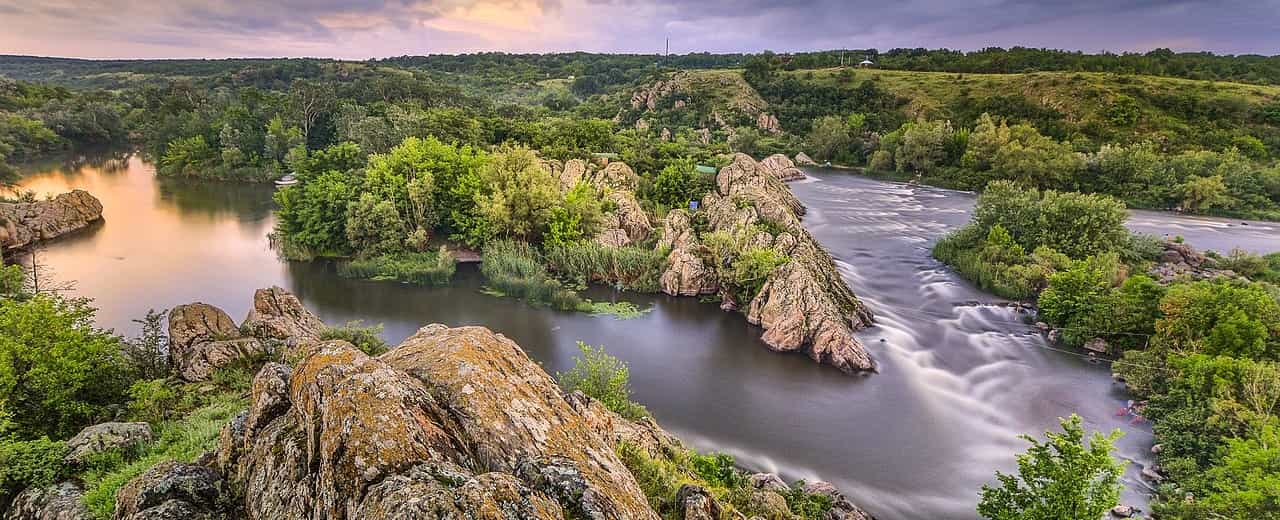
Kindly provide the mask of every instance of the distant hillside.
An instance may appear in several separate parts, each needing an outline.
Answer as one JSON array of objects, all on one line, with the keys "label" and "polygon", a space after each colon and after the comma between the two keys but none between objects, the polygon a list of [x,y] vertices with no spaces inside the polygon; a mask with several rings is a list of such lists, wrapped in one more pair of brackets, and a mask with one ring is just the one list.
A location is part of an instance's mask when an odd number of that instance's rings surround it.
[{"label": "distant hillside", "polygon": [[1046,72],[1019,74],[971,74],[836,68],[819,70],[782,72],[806,84],[829,87],[854,86],[866,80],[905,100],[904,114],[910,118],[949,119],[958,127],[971,127],[978,116],[985,112],[1031,123],[1044,133],[1059,139],[1084,140],[1091,144],[1153,140],[1173,150],[1195,147],[1218,149],[1231,145],[1232,139],[1245,133],[1259,138],[1274,152],[1280,152],[1280,123],[1274,111],[1280,106],[1280,87],[1150,76],[1102,73]]}]

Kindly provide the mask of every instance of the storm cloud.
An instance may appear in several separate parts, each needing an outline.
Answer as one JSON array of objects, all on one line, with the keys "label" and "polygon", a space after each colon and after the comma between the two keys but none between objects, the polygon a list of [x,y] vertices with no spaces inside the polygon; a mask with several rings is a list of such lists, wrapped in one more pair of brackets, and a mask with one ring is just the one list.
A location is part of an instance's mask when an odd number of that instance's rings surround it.
[{"label": "storm cloud", "polygon": [[1227,53],[1280,54],[1280,0],[1234,1],[1087,0],[1071,2],[1047,0],[980,0],[972,2],[917,0],[886,2],[803,0],[782,3],[763,0],[369,0],[273,1],[232,0],[151,2],[138,0],[42,1],[0,0],[0,53],[103,58],[317,56],[357,59],[398,55],[479,51],[544,52],[550,51],[661,52],[669,37],[672,52],[716,52],[791,51],[833,48],[941,47],[975,49],[991,46],[1035,46],[1088,51],[1143,51],[1159,47]]}]

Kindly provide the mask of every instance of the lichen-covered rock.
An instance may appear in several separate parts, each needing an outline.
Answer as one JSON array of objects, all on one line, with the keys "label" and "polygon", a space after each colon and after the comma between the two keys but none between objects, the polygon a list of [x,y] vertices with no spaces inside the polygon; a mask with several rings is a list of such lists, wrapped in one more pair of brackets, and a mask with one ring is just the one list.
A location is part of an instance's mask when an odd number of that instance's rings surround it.
[{"label": "lichen-covered rock", "polygon": [[635,480],[617,457],[611,444],[591,426],[563,397],[557,384],[512,341],[481,327],[449,328],[433,324],[422,329],[382,357],[385,362],[422,381],[458,422],[455,434],[466,441],[474,464],[489,471],[512,472],[523,464],[545,465],[545,461],[556,459],[558,467],[569,462],[581,476],[590,493],[585,495],[582,504],[560,504],[568,509],[582,511],[590,518],[656,518]]},{"label": "lichen-covered rock", "polygon": [[637,189],[639,182],[639,177],[628,165],[620,161],[609,162],[604,168],[591,171],[587,173],[587,180],[601,190],[608,190],[633,192]]},{"label": "lichen-covered rock", "polygon": [[[874,362],[858,340],[854,337],[849,316],[814,274],[814,270],[804,266],[804,260],[793,260],[781,266],[773,272],[749,306],[747,313],[747,320],[766,329],[762,339],[770,348],[781,352],[804,351],[815,361],[834,366],[845,372],[867,371],[875,368]],[[852,322],[864,327],[863,317],[855,311]]]},{"label": "lichen-covered rock", "polygon": [[1188,244],[1171,241],[1165,241],[1162,245],[1163,249],[1160,260],[1152,265],[1148,272],[1157,282],[1167,285],[1181,279],[1200,280],[1224,278],[1233,278],[1238,275],[1232,271],[1217,268],[1217,262],[1212,258],[1208,257]]},{"label": "lichen-covered rock", "polygon": [[94,425],[85,428],[66,442],[69,452],[65,459],[68,464],[79,464],[85,461],[91,455],[114,449],[131,447],[149,441],[154,437],[149,424],[144,422],[108,422]]},{"label": "lichen-covered rock", "polygon": [[161,520],[216,519],[228,518],[233,509],[227,500],[225,483],[217,472],[205,466],[168,461],[156,465],[123,486],[116,494],[114,520]]},{"label": "lichen-covered rock", "polygon": [[216,369],[240,359],[268,352],[268,346],[255,338],[242,336],[241,331],[225,312],[211,305],[202,302],[176,306],[169,314],[169,338],[171,362],[181,377],[188,381],[206,381]]},{"label": "lichen-covered rock", "polygon": [[804,152],[800,152],[795,155],[794,162],[797,166],[817,166],[817,163],[809,156]]},{"label": "lichen-covered rock", "polygon": [[691,484],[684,484],[676,493],[676,503],[682,512],[682,519],[687,520],[720,520],[722,512],[720,506],[710,492],[703,487]]},{"label": "lichen-covered rock", "polygon": [[566,192],[574,188],[580,182],[586,178],[587,168],[587,163],[579,159],[572,159],[564,163],[563,169],[558,175],[559,188],[562,192]]},{"label": "lichen-covered rock", "polygon": [[13,501],[3,516],[4,520],[90,520],[94,518],[82,501],[84,489],[78,482],[68,481],[41,488],[29,488],[20,493]]},{"label": "lichen-covered rock", "polygon": [[629,420],[608,409],[602,403],[580,392],[576,391],[565,396],[566,400],[574,410],[581,414],[590,428],[600,434],[615,447],[625,444],[637,447],[654,457],[669,457],[686,449],[679,439],[665,431],[651,418],[646,417],[636,421]]},{"label": "lichen-covered rock", "polygon": [[815,481],[806,484],[803,489],[807,494],[825,496],[831,500],[832,508],[826,515],[826,520],[875,520],[872,516],[851,503],[836,487],[829,483],[822,481]]},{"label": "lichen-covered rock", "polygon": [[796,180],[805,178],[804,173],[786,156],[779,153],[770,156],[761,161],[759,165],[781,180],[786,181]]},{"label": "lichen-covered rock", "polygon": [[[623,431],[585,402],[576,407],[564,398],[555,383],[512,342],[479,326],[454,329],[431,325],[388,353],[376,359],[339,340],[320,343],[294,369],[270,363],[254,378],[250,410],[223,429],[216,465],[230,480],[246,516],[253,519],[547,518],[656,519],[639,487],[614,453],[615,442],[596,428]],[[579,409],[594,415],[590,421]]]},{"label": "lichen-covered rock", "polygon": [[77,189],[70,192],[57,195],[51,199],[26,203],[0,203],[0,250],[23,247],[40,241],[52,239],[83,228],[102,218],[103,207],[100,201],[86,191]]},{"label": "lichen-covered rock", "polygon": [[756,489],[778,492],[787,492],[789,487],[783,479],[776,474],[772,473],[757,473],[749,476],[748,479],[749,484]]},{"label": "lichen-covered rock", "polygon": [[297,297],[279,286],[255,290],[252,306],[241,328],[249,334],[259,339],[270,339],[297,342],[317,341],[327,326],[318,317],[304,307]]}]

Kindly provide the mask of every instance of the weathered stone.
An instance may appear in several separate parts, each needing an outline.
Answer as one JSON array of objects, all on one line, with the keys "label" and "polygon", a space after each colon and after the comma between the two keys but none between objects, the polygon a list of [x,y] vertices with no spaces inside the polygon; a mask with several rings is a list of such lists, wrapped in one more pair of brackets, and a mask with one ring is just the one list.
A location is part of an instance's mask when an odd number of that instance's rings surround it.
[{"label": "weathered stone", "polygon": [[92,455],[114,449],[133,447],[149,441],[154,437],[149,424],[144,422],[108,422],[94,425],[85,428],[66,442],[69,452],[65,459],[68,464],[79,464],[84,462],[86,458]]},{"label": "weathered stone", "polygon": [[637,447],[653,457],[669,457],[685,449],[680,440],[664,430],[651,418],[646,417],[636,421],[629,420],[608,409],[600,402],[580,392],[576,391],[565,396],[566,400],[575,411],[582,415],[588,426],[607,440],[615,447],[625,444]]},{"label": "weathered stone", "polygon": [[41,488],[29,488],[17,495],[3,516],[4,520],[90,520],[94,518],[90,513],[82,500],[84,490],[78,482],[68,481]]},{"label": "weathered stone", "polygon": [[850,502],[841,492],[830,483],[822,481],[815,481],[805,485],[803,489],[807,494],[824,496],[830,499],[832,503],[832,508],[825,517],[829,520],[875,520],[871,515],[863,511]]},{"label": "weathered stone", "polygon": [[[599,233],[595,239],[600,244],[612,247],[623,247],[646,240],[652,235],[653,229],[646,213],[641,207],[632,191],[610,190],[605,195],[606,199],[612,202],[616,209],[612,212],[606,214]],[[609,165],[623,164],[614,162]]]},{"label": "weathered stone", "polygon": [[102,218],[103,207],[100,201],[86,191],[77,189],[43,201],[16,203],[0,203],[0,250],[24,247],[40,241],[49,240],[86,227]]},{"label": "weathered stone", "polygon": [[1119,518],[1129,518],[1133,516],[1135,512],[1133,506],[1123,505],[1117,505],[1110,510],[1111,516]]},{"label": "weathered stone", "polygon": [[677,209],[669,212],[662,229],[658,244],[658,249],[669,248],[667,267],[660,277],[660,287],[664,293],[674,296],[693,296],[715,294],[718,290],[715,273],[707,267],[698,252],[700,244],[690,221],[688,212],[682,209]]},{"label": "weathered stone", "polygon": [[758,129],[773,134],[780,134],[782,131],[780,123],[776,116],[761,112],[756,119],[756,125]]},{"label": "weathered stone", "polygon": [[796,180],[805,178],[805,174],[788,158],[782,154],[774,154],[761,161],[760,165],[769,172],[781,180],[786,181]]},{"label": "weathered stone", "polygon": [[297,297],[280,287],[274,286],[269,288],[255,291],[252,306],[241,328],[249,334],[259,339],[270,339],[294,342],[303,342],[318,341],[326,326],[319,318],[304,307]]},{"label": "weathered stone", "polygon": [[795,164],[799,166],[817,166],[818,164],[809,156],[804,152],[799,152],[794,158]]},{"label": "weathered stone", "polygon": [[574,188],[577,184],[585,179],[587,168],[587,164],[583,161],[579,159],[573,159],[565,162],[563,170],[558,174],[559,187],[562,192],[566,192]]},{"label": "weathered stone", "polygon": [[703,487],[691,484],[685,484],[678,489],[676,496],[676,502],[683,512],[683,520],[719,520],[722,514],[720,506],[710,492]]},{"label": "weathered stone", "polygon": [[226,500],[224,482],[217,472],[207,467],[170,461],[166,461],[156,465],[127,483],[117,492],[114,520],[178,520],[198,518],[224,518],[231,510]]},{"label": "weathered stone", "polygon": [[748,481],[754,488],[762,490],[778,492],[787,492],[790,488],[777,474],[771,473],[757,473],[749,476]]},{"label": "weathered stone", "polygon": [[591,491],[592,504],[560,504],[569,509],[591,508],[589,518],[656,518],[630,473],[616,456],[610,443],[601,435],[563,398],[556,383],[513,342],[482,327],[447,328],[438,324],[424,328],[381,358],[389,365],[400,369],[423,382],[458,422],[455,435],[467,441],[474,464],[489,471],[510,472],[527,461],[559,457],[571,463]]},{"label": "weathered stone", "polygon": [[269,352],[269,348],[262,342],[254,338],[242,336],[239,329],[227,314],[220,309],[204,303],[194,303],[175,307],[169,315],[170,360],[180,376],[187,381],[206,381],[216,369],[240,359]]},{"label": "weathered stone", "polygon": [[1105,339],[1101,338],[1092,338],[1083,345],[1083,349],[1093,352],[1105,354],[1109,352],[1109,348]]}]

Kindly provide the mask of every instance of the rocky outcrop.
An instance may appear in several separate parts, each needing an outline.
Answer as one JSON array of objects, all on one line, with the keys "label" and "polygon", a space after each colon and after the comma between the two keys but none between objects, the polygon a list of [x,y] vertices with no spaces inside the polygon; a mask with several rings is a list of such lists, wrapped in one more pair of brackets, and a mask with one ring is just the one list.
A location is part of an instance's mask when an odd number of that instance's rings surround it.
[{"label": "rocky outcrop", "polygon": [[175,307],[169,315],[170,361],[180,377],[188,381],[203,381],[211,377],[214,371],[239,359],[269,352],[268,346],[256,338],[243,336],[234,322],[225,312],[211,305],[199,302]]},{"label": "rocky outcrop", "polygon": [[[848,373],[874,370],[875,364],[853,332],[872,324],[872,314],[846,285],[835,268],[834,261],[800,223],[803,207],[777,174],[744,154],[736,154],[729,165],[721,169],[717,177],[717,191],[704,197],[701,211],[705,212],[710,231],[724,231],[740,238],[741,248],[771,248],[787,257],[787,261],[772,272],[760,290],[747,303],[733,300],[733,295],[722,292],[726,308],[745,307],[748,321],[765,329],[762,339],[771,349],[782,352],[803,352],[817,362],[834,366]],[[664,292],[675,295],[702,294],[713,285],[706,278],[714,275],[697,253],[697,235],[687,228],[688,218],[673,211],[664,225],[663,237],[658,244],[672,246],[668,267],[661,277]]]},{"label": "rocky outcrop", "polygon": [[84,490],[78,482],[68,481],[41,488],[30,488],[17,495],[3,516],[4,520],[90,520],[94,518],[82,501]]},{"label": "rocky outcrop", "polygon": [[694,296],[715,294],[719,289],[714,271],[705,264],[699,251],[700,246],[696,232],[692,227],[688,212],[682,209],[677,209],[669,212],[663,224],[662,232],[657,247],[670,249],[667,259],[667,268],[660,277],[660,287],[664,293],[674,296]]},{"label": "rocky outcrop", "polygon": [[245,517],[258,518],[548,518],[656,519],[633,477],[616,457],[612,440],[600,430],[614,427],[596,411],[590,421],[578,409],[591,410],[590,403],[570,404],[554,382],[511,341],[480,327],[449,328],[435,324],[425,328],[380,358],[369,357],[344,342],[322,342],[293,371],[281,365],[267,365],[254,380],[251,410],[224,430],[218,453],[219,466],[242,498]]},{"label": "rocky outcrop", "polygon": [[794,158],[794,163],[798,166],[818,166],[818,164],[809,156],[804,152],[798,152]]},{"label": "rocky outcrop", "polygon": [[67,441],[68,454],[64,459],[66,463],[76,465],[84,462],[89,456],[110,450],[133,447],[152,440],[153,434],[149,424],[144,422],[107,422],[86,427]]},{"label": "rocky outcrop", "polygon": [[822,481],[815,481],[805,485],[803,489],[807,494],[824,496],[830,499],[833,508],[826,515],[827,520],[874,520],[872,516],[863,511],[853,504],[836,488],[832,484]]},{"label": "rocky outcrop", "polygon": [[798,180],[805,178],[804,174],[791,160],[782,154],[774,154],[761,161],[761,166],[781,180],[786,181]]},{"label": "rocky outcrop", "polygon": [[1216,260],[1205,255],[1188,244],[1172,241],[1165,241],[1162,245],[1163,250],[1159,261],[1151,266],[1148,273],[1161,284],[1167,285],[1181,279],[1201,280],[1223,278],[1232,278],[1237,276],[1235,272],[1228,270],[1218,269]]},{"label": "rocky outcrop", "polygon": [[274,286],[269,288],[255,291],[252,306],[240,329],[259,339],[270,339],[295,342],[311,342],[318,341],[321,335],[327,327],[318,317],[302,306],[298,298],[281,287]]},{"label": "rocky outcrop", "polygon": [[587,163],[579,159],[573,159],[565,162],[563,168],[558,175],[559,185],[562,192],[566,192],[572,189],[585,178],[587,171]]},{"label": "rocky outcrop", "polygon": [[319,318],[302,306],[297,297],[279,287],[256,290],[251,309],[242,325],[238,326],[224,311],[211,305],[199,302],[175,307],[169,314],[170,361],[180,377],[188,381],[206,381],[217,369],[245,358],[274,355],[284,348],[291,357],[298,357],[305,353],[305,347],[317,343],[326,326]]},{"label": "rocky outcrop", "polygon": [[24,247],[40,241],[52,239],[86,227],[102,218],[103,206],[99,200],[84,190],[74,190],[47,200],[25,203],[0,203],[0,250]]},{"label": "rocky outcrop", "polygon": [[758,129],[773,134],[781,134],[782,130],[779,121],[776,116],[771,115],[763,112],[756,116],[756,125]]},{"label": "rocky outcrop", "polygon": [[[605,215],[601,226],[601,230],[595,239],[600,244],[613,247],[622,247],[645,241],[653,234],[653,228],[649,221],[646,213],[640,205],[633,191],[611,191],[606,191],[605,199],[612,203],[615,209]],[[615,162],[609,165],[619,164]]]},{"label": "rocky outcrop", "polygon": [[156,465],[126,484],[116,494],[114,520],[173,520],[204,519],[211,520],[225,518],[235,509],[226,490],[223,478],[213,469],[201,465],[167,461]]}]

